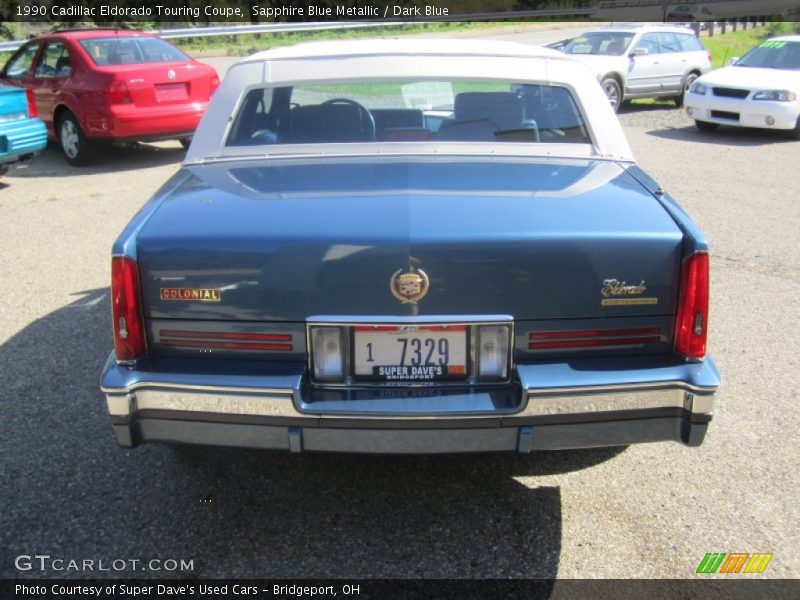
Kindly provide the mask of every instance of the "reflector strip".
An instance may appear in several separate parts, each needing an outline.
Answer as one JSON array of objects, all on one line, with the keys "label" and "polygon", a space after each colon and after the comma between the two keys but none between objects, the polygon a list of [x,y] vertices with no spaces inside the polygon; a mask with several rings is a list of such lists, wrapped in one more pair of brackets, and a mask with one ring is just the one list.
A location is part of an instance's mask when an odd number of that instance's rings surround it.
[{"label": "reflector strip", "polygon": [[292,344],[267,343],[237,342],[204,341],[198,340],[162,340],[162,345],[170,347],[203,348],[208,348],[240,350],[280,351],[292,351]]},{"label": "reflector strip", "polygon": [[[159,330],[161,344],[168,347],[183,348],[197,348],[261,351],[292,351],[292,334],[270,333],[229,332],[190,331],[186,330]],[[223,340],[242,340],[240,341],[221,341]],[[169,339],[171,338],[184,338],[182,339]]]},{"label": "reflector strip", "polygon": [[529,350],[580,348],[593,348],[628,345],[639,345],[649,343],[657,343],[661,341],[661,328],[656,326],[649,327],[604,329],[594,330],[556,331],[534,332],[529,333]]},{"label": "reflector strip", "polygon": [[644,335],[661,334],[661,327],[642,327],[640,328],[626,328],[598,330],[564,331],[534,332],[530,334],[530,340],[565,339],[585,338],[596,337],[614,337],[628,335]]},{"label": "reflector strip", "polygon": [[577,348],[598,347],[628,345],[638,345],[646,343],[656,343],[662,340],[657,336],[651,337],[619,338],[584,340],[537,342],[529,343],[529,349],[533,350],[567,348]]},{"label": "reflector strip", "polygon": [[292,338],[291,334],[263,333],[216,332],[194,331],[170,330],[160,330],[159,332],[161,337],[195,338],[210,339],[256,340],[291,342]]}]

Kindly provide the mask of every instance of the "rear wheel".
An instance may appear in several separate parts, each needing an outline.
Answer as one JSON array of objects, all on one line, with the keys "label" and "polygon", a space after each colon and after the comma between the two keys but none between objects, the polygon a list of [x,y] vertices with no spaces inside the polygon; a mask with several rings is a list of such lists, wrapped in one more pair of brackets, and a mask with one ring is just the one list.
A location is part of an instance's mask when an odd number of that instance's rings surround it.
[{"label": "rear wheel", "polygon": [[612,77],[607,77],[600,83],[615,113],[618,112],[623,100],[621,87],[618,81]]},{"label": "rear wheel", "polygon": [[65,112],[59,120],[58,131],[58,137],[61,148],[65,158],[71,165],[76,166],[88,164],[91,160],[91,150],[90,145],[74,115],[69,112]]},{"label": "rear wheel", "polygon": [[679,108],[683,106],[686,94],[691,87],[700,75],[695,72],[691,72],[687,77],[684,83],[682,91],[680,95],[673,98],[675,105]]},{"label": "rear wheel", "polygon": [[718,128],[718,124],[704,121],[695,120],[695,124],[698,129],[702,131],[706,131],[707,132],[716,130]]},{"label": "rear wheel", "polygon": [[184,149],[188,149],[191,143],[192,139],[193,138],[182,138],[178,140]]},{"label": "rear wheel", "polygon": [[0,176],[4,176],[8,172],[9,168],[9,166],[7,165],[0,165]]}]

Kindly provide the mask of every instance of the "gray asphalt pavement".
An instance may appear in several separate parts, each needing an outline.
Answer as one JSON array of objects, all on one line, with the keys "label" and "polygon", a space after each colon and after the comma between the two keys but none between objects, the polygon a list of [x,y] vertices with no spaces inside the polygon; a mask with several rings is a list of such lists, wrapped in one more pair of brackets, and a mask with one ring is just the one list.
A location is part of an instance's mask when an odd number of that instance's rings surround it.
[{"label": "gray asphalt pavement", "polygon": [[[436,457],[293,456],[259,451],[204,449],[181,451],[154,444],[130,451],[117,449],[98,387],[99,374],[112,345],[108,293],[111,242],[141,205],[178,167],[184,153],[176,142],[105,151],[92,168],[70,168],[54,149],[0,180],[0,282],[0,386],[2,465],[0,472],[0,576],[65,575],[55,570],[19,572],[13,564],[16,556],[37,553],[70,560],[160,559],[193,560],[193,570],[174,575],[276,577],[691,577],[706,552],[774,552],[765,577],[800,577],[798,397],[800,298],[800,183],[797,172],[800,144],[772,134],[728,129],[703,135],[673,107],[637,106],[620,116],[640,164],[677,198],[709,237],[712,247],[711,351],[723,376],[717,411],[704,446],[695,449],[663,443],[611,449],[512,455]],[[165,571],[122,571],[117,575],[165,575]]]}]

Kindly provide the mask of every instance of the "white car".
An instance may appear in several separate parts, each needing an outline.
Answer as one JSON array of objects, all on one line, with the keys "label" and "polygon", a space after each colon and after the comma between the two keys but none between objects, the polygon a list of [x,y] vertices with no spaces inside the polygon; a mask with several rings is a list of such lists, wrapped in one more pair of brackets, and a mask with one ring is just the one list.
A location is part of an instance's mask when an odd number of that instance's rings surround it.
[{"label": "white car", "polygon": [[787,130],[796,140],[800,138],[800,35],[771,38],[752,49],[740,59],[734,61],[732,65],[703,76],[694,83],[686,97],[686,114],[694,119],[698,128],[705,131],[716,129],[720,125]]},{"label": "white car", "polygon": [[668,21],[686,22],[685,23],[701,22],[701,29],[706,29],[705,23],[716,21],[717,18],[714,13],[705,6],[694,4],[680,4],[669,7],[666,17]]},{"label": "white car", "polygon": [[679,26],[613,26],[591,31],[569,41],[560,48],[563,52],[585,63],[594,70],[615,112],[624,101],[637,98],[669,98],[674,100],[677,106],[682,106],[686,91],[699,76],[711,70],[711,57],[693,32]]}]

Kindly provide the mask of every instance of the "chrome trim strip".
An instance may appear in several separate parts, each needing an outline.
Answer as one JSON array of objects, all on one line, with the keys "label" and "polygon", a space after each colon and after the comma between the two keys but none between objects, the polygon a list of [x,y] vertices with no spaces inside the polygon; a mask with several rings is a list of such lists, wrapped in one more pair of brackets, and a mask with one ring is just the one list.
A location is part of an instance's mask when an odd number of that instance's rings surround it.
[{"label": "chrome trim strip", "polygon": [[354,419],[368,421],[372,419],[430,420],[460,418],[478,419],[510,417],[593,414],[605,412],[620,412],[660,408],[684,408],[695,414],[712,414],[714,399],[712,394],[694,395],[677,386],[657,388],[627,388],[611,386],[603,391],[592,393],[585,389],[574,388],[584,393],[549,394],[528,392],[526,405],[519,411],[496,411],[476,413],[447,412],[434,414],[406,414],[394,412],[320,414],[314,411],[300,411],[295,404],[292,391],[183,385],[150,385],[144,383],[131,386],[129,391],[119,390],[106,396],[110,416],[130,416],[141,410],[167,410],[190,413],[195,412],[238,415],[297,417],[316,417],[333,420],[342,419]]},{"label": "chrome trim strip", "polygon": [[677,389],[660,391],[647,391],[623,393],[608,393],[585,395],[573,395],[546,397],[530,397],[526,406],[517,416],[535,416],[568,415],[662,408],[684,408],[684,391]]},{"label": "chrome trim strip", "polygon": [[116,395],[125,394],[141,389],[165,389],[219,392],[247,393],[267,395],[271,394],[286,395],[293,395],[294,390],[290,388],[280,388],[236,387],[203,385],[185,384],[176,384],[164,382],[150,382],[144,381],[130,384],[124,388],[113,388],[101,387],[101,391],[107,394],[112,394]]},{"label": "chrome trim strip", "polygon": [[416,316],[371,316],[360,318],[350,315],[344,316],[332,315],[312,315],[306,319],[307,325],[322,326],[328,325],[335,326],[351,326],[379,324],[391,325],[402,324],[425,324],[436,325],[440,324],[479,325],[503,324],[513,322],[513,317],[508,315],[460,315],[456,316],[442,315]]},{"label": "chrome trim strip", "polygon": [[588,394],[619,391],[624,392],[632,390],[663,390],[680,389],[703,395],[713,395],[717,389],[713,387],[707,387],[697,386],[678,380],[664,380],[666,381],[635,383],[629,383],[592,386],[564,387],[540,388],[528,388],[526,391],[529,396],[550,396],[562,394],[570,394],[577,393]]},{"label": "chrome trim strip", "polygon": [[620,158],[601,154],[596,144],[596,138],[592,130],[593,143],[578,143],[562,144],[554,143],[508,142],[501,144],[490,142],[356,142],[293,144],[285,144],[255,147],[260,149],[268,148],[270,152],[254,153],[251,146],[225,146],[222,153],[188,161],[184,160],[181,164],[188,166],[252,160],[276,161],[275,160],[343,158],[395,158],[428,156],[437,157],[473,157],[489,160],[495,157],[520,159],[537,158],[564,160],[585,160],[636,163],[628,158]]},{"label": "chrome trim strip", "polygon": [[678,386],[659,388],[616,388],[597,393],[563,394],[556,395],[548,394],[529,394],[527,404],[517,416],[536,416],[594,414],[598,413],[666,408],[683,408],[694,414],[702,414],[707,415],[713,413],[714,393],[695,395]]},{"label": "chrome trim strip", "polygon": [[713,412],[714,400],[714,394],[698,395],[687,394],[685,395],[691,397],[690,411],[694,414],[709,414]]},{"label": "chrome trim strip", "polygon": [[133,396],[127,394],[123,396],[114,396],[108,395],[106,398],[109,415],[114,416],[126,416],[135,412],[133,406]]},{"label": "chrome trim strip", "polygon": [[127,416],[145,410],[162,410],[184,412],[194,412],[239,415],[274,416],[294,417],[299,416],[290,397],[284,394],[273,396],[266,394],[229,394],[227,389],[222,395],[205,392],[187,392],[144,389],[133,395],[127,395],[123,397],[107,396],[109,414],[116,416]]}]

